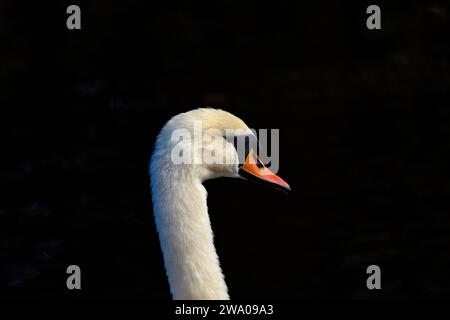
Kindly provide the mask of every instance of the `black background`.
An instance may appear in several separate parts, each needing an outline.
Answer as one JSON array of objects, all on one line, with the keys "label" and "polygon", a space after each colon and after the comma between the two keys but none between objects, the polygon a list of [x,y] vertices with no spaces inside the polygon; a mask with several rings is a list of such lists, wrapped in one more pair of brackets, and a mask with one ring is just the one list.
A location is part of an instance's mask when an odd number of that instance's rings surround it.
[{"label": "black background", "polygon": [[[205,182],[215,241],[232,298],[375,298],[441,298],[450,296],[449,146],[450,47],[448,37],[450,6],[438,1],[378,3],[382,11],[382,30],[371,31],[366,28],[366,9],[372,2],[303,1],[298,4],[254,3],[224,0],[210,3],[158,4],[151,1],[76,1],[82,12],[82,30],[66,29],[66,8],[72,1],[35,2],[5,1],[0,2],[0,106],[1,110],[0,223],[0,293],[2,297],[127,298],[166,299],[170,297],[152,214],[149,185],[148,163],[156,133],[172,115],[201,106],[221,107],[242,118],[251,128],[280,128],[281,175],[294,189],[289,195],[236,179],[219,179]],[[82,291],[66,290],[66,267],[72,263],[82,267]],[[369,291],[366,287],[366,268],[373,263],[382,269],[382,291]]]}]

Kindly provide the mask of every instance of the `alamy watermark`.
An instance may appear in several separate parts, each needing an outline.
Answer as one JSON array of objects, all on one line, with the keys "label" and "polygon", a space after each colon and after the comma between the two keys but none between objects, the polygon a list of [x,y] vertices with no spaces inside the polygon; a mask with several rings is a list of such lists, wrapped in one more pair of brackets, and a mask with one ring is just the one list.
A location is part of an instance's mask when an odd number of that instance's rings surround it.
[{"label": "alamy watermark", "polygon": [[69,290],[77,289],[80,290],[81,288],[81,270],[79,266],[77,265],[70,265],[69,267],[68,265],[66,272],[69,276],[66,281],[66,285]]},{"label": "alamy watermark", "polygon": [[379,289],[378,290],[382,289],[381,288],[381,270],[379,266],[377,265],[371,265],[367,267],[366,272],[366,273],[371,275],[367,278],[366,285],[369,290]]},{"label": "alamy watermark", "polygon": [[[206,164],[222,164],[227,165],[242,164],[246,161],[252,161],[257,164],[264,164],[271,172],[276,173],[279,168],[280,155],[279,140],[279,129],[258,129],[260,130],[226,129],[224,132],[214,128],[210,128],[203,130],[203,125],[202,121],[194,121],[193,130],[182,128],[173,130],[171,136],[171,141],[173,146],[171,152],[171,160],[174,165],[185,164],[193,164],[197,165]],[[252,151],[256,155],[253,157],[247,157]]]}]

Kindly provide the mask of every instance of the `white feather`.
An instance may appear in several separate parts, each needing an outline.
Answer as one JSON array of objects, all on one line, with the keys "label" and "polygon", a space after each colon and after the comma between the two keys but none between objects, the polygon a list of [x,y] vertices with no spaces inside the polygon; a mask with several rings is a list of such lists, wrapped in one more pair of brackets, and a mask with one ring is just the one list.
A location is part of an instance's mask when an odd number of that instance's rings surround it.
[{"label": "white feather", "polygon": [[[186,129],[192,133],[194,129],[194,121],[201,121],[203,130],[217,129],[224,135],[226,129],[241,130],[252,133],[243,121],[231,114],[222,110],[201,108],[177,115],[167,122],[161,131],[157,139],[151,161],[150,168],[152,196],[155,220],[158,232],[166,270],[173,299],[229,299],[228,291],[213,242],[213,234],[208,213],[207,202],[207,193],[201,182],[221,176],[237,177],[238,163],[235,149],[217,139],[205,146],[223,154],[231,153],[235,163],[229,164],[174,164],[171,160],[171,151],[176,142],[171,140],[172,132],[177,129]],[[202,150],[191,150],[194,157],[202,157]]]}]

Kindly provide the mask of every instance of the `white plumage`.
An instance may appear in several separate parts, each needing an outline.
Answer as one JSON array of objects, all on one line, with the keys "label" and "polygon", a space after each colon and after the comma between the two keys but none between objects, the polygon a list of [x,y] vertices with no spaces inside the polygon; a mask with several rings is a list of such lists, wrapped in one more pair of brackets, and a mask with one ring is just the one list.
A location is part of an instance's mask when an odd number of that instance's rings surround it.
[{"label": "white plumage", "polygon": [[[225,111],[215,109],[203,108],[176,115],[165,124],[157,138],[150,166],[151,186],[155,220],[158,232],[166,270],[173,299],[229,299],[228,291],[213,242],[213,234],[208,213],[207,202],[207,193],[201,182],[205,180],[223,176],[230,177],[240,177],[239,173],[240,167],[237,152],[232,143],[228,143],[223,137],[226,133],[226,129],[239,130],[245,134],[252,135],[251,131],[241,119]],[[186,141],[173,141],[172,134],[176,129],[185,129],[193,133],[195,121],[201,121],[205,142],[199,147],[194,147]],[[175,144],[186,143],[184,147],[192,153],[195,164],[174,164],[170,157]],[[201,163],[204,148],[212,150],[219,155],[234,160],[230,163]],[[208,129],[214,129],[214,137],[208,136]]]}]

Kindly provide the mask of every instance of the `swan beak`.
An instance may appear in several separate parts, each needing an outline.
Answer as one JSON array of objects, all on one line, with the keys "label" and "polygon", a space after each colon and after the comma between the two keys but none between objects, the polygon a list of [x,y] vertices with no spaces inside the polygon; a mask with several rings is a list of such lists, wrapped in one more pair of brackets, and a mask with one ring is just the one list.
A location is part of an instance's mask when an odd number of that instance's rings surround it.
[{"label": "swan beak", "polygon": [[240,167],[239,171],[239,175],[245,179],[254,181],[260,183],[266,184],[274,188],[283,190],[284,191],[290,191],[291,189],[288,183],[278,176],[272,172],[261,162],[259,158],[253,150],[250,150],[245,160],[244,164]]}]

